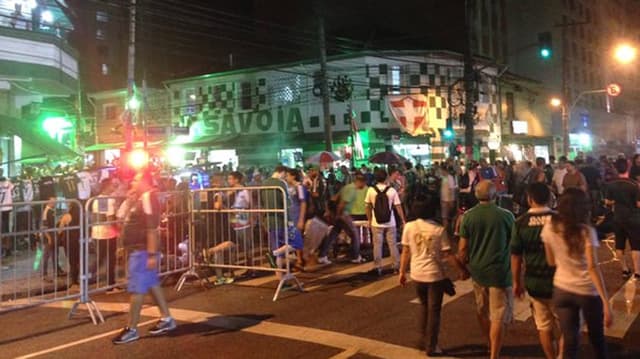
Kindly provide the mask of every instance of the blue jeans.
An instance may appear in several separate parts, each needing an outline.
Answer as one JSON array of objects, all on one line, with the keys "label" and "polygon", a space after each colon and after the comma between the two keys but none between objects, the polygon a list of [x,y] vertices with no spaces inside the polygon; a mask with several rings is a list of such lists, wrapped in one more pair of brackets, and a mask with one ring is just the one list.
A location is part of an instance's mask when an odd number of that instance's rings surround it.
[{"label": "blue jeans", "polygon": [[391,227],[387,228],[374,226],[371,228],[372,232],[373,251],[375,267],[379,269],[382,267],[383,243],[386,240],[391,256],[393,259],[393,269],[395,270],[399,269],[400,256],[396,240],[396,227]]},{"label": "blue jeans", "polygon": [[553,304],[559,319],[561,330],[564,337],[564,346],[563,359],[569,359],[578,358],[578,350],[580,335],[580,312],[582,312],[588,328],[589,338],[597,359],[608,358],[607,347],[604,334],[603,304],[599,296],[581,295],[568,292],[554,286],[553,297]]}]

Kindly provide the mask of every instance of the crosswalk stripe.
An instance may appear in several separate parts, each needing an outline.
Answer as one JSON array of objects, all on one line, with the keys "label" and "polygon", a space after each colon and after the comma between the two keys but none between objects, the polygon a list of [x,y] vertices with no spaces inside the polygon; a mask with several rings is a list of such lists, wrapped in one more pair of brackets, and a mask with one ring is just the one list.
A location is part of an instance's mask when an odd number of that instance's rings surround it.
[{"label": "crosswalk stripe", "polygon": [[[334,277],[345,276],[360,273],[365,273],[375,268],[374,262],[369,262],[362,264],[348,267],[348,268],[332,273],[326,274],[312,280],[307,283],[315,283],[327,279]],[[316,284],[318,285],[305,286],[305,291],[314,291],[319,289],[323,287],[323,284]],[[388,257],[382,259],[382,266],[390,265],[392,259]]]},{"label": "crosswalk stripe", "polygon": [[620,288],[614,296],[610,298],[613,314],[613,325],[609,328],[605,328],[605,335],[608,336],[622,339],[638,316],[640,312],[640,282],[630,279]]},{"label": "crosswalk stripe", "polygon": [[[473,285],[471,280],[469,279],[463,281],[459,280],[460,281],[455,281],[456,292],[456,296],[450,296],[446,295],[443,297],[443,301],[442,306],[446,305],[449,303],[459,299],[464,296],[473,291]],[[416,298],[411,301],[411,303],[416,304],[420,304],[419,298]]]},{"label": "crosswalk stripe", "polygon": [[350,296],[370,298],[385,292],[394,288],[400,286],[398,276],[394,275],[394,276],[389,277],[379,280],[346,293],[346,295]]},{"label": "crosswalk stripe", "polygon": [[[285,324],[268,321],[257,321],[241,317],[226,316],[216,313],[204,312],[185,309],[171,308],[172,316],[180,322],[203,323],[211,322],[214,326],[255,334],[323,345],[339,349],[348,357],[361,353],[365,355],[383,358],[403,358],[410,359],[424,358],[424,352],[416,349],[390,343],[343,333],[308,327]],[[86,338],[24,355],[20,358],[30,358],[46,355],[113,335],[120,331],[120,329]],[[160,316],[159,310],[155,307],[145,307],[142,312],[142,316],[151,316],[156,317]],[[122,309],[121,305],[127,303],[97,303],[99,307],[105,308]],[[154,319],[140,324],[147,326],[158,319]]]}]

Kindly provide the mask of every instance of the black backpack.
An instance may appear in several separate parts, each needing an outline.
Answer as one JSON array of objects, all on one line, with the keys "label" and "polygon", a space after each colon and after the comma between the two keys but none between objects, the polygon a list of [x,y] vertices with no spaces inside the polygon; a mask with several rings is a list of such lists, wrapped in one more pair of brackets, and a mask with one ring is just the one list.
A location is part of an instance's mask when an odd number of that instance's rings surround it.
[{"label": "black backpack", "polygon": [[381,224],[390,222],[392,213],[391,210],[388,197],[386,193],[391,186],[386,186],[384,190],[381,192],[375,184],[373,187],[377,194],[375,199],[374,208],[374,212],[375,218],[378,224]]}]

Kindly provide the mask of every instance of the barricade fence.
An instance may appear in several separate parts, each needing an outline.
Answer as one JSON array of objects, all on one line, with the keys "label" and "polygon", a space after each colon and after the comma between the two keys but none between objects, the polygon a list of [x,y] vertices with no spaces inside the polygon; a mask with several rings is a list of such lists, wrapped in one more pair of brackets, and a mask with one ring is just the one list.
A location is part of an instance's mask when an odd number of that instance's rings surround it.
[{"label": "barricade fence", "polygon": [[[128,201],[123,197],[100,195],[82,203],[77,200],[54,199],[1,206],[0,226],[3,251],[10,251],[7,255],[0,258],[0,313],[65,300],[76,300],[68,316],[74,315],[79,305],[85,305],[94,324],[105,321],[91,295],[127,286],[127,249],[122,246],[121,230],[125,222]],[[274,272],[280,281],[273,298],[274,302],[287,281],[293,281],[301,291],[301,285],[292,272],[294,256],[302,253],[302,236],[290,219],[288,194],[283,187],[229,187],[192,191],[157,192],[162,215],[159,233],[161,258],[158,269],[160,276],[183,273],[175,287],[179,291],[189,278],[207,280],[212,273],[218,284],[228,283],[241,276],[252,276],[261,271]]]},{"label": "barricade fence", "polygon": [[86,271],[86,257],[82,247],[82,240],[84,236],[84,212],[80,201],[59,199],[53,197],[47,201],[36,201],[1,205],[2,213],[0,220],[0,234],[4,256],[0,257],[0,313],[23,308],[65,300],[76,300],[70,312],[70,317],[74,314],[79,304],[86,304],[93,322],[97,322],[91,301],[86,301],[82,284],[83,275]]},{"label": "barricade fence", "polygon": [[233,282],[239,276],[249,277],[254,276],[260,271],[275,272],[280,282],[272,300],[277,300],[280,292],[287,281],[293,281],[301,291],[301,285],[292,272],[292,261],[296,255],[302,255],[302,230],[296,228],[289,213],[289,202],[286,190],[282,187],[239,187],[211,188],[191,192],[191,213],[192,229],[190,239],[192,269],[183,275],[177,286],[179,291],[187,278],[193,277],[200,278],[199,268],[214,268],[217,285]]}]

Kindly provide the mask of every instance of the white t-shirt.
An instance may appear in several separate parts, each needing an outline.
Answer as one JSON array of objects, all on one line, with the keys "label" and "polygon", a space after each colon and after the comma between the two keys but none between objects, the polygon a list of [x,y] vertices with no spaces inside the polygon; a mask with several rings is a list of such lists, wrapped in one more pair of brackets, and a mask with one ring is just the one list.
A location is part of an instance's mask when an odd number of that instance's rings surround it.
[{"label": "white t-shirt", "polygon": [[409,246],[411,253],[410,275],[412,280],[419,282],[424,282],[428,283],[438,281],[444,279],[442,256],[442,252],[450,249],[450,244],[445,234],[443,227],[431,221],[417,219],[417,220],[406,223],[402,235],[402,246]]},{"label": "white t-shirt", "polygon": [[13,190],[14,186],[9,180],[5,179],[6,180],[0,181],[0,211],[9,211],[13,209],[12,205],[13,203]]},{"label": "white t-shirt", "polygon": [[[542,240],[551,250],[555,259],[556,266],[556,270],[553,282],[554,287],[557,287],[565,291],[581,295],[598,295],[596,288],[589,275],[587,268],[587,259],[584,253],[578,258],[570,257],[568,247],[563,237],[562,232],[558,233],[553,230],[553,226],[550,221],[543,228],[541,235]],[[586,242],[585,245],[590,245],[595,248],[600,247],[595,230],[589,226],[589,236],[584,238]]]},{"label": "white t-shirt", "polygon": [[[105,222],[110,220],[106,217],[116,216],[116,199],[104,196],[99,196],[92,202],[92,214],[98,222]],[[96,225],[91,228],[91,237],[95,239],[110,239],[118,237],[118,232],[115,224],[108,224],[106,225]]]},{"label": "white t-shirt", "polygon": [[444,202],[451,202],[455,201],[455,193],[456,185],[454,177],[449,174],[441,177],[440,199]]},{"label": "white t-shirt", "polygon": [[562,194],[564,190],[563,185],[564,176],[566,175],[567,171],[566,169],[556,169],[553,174],[552,181],[555,185],[558,191],[558,194]]},{"label": "white t-shirt", "polygon": [[88,200],[91,196],[91,189],[92,185],[93,177],[90,173],[85,171],[77,172],[77,176],[79,180],[77,187],[78,199],[83,200]]},{"label": "white t-shirt", "polygon": [[[401,201],[397,192],[393,187],[389,186],[389,188],[386,193],[388,197],[388,201],[390,205],[390,210],[392,210],[394,206],[401,205]],[[379,224],[375,217],[375,213],[372,213],[372,226],[382,228],[392,228],[396,227],[395,217],[392,211],[390,221],[386,223]],[[365,199],[365,203],[371,206],[373,212],[375,212],[374,208],[375,206],[375,201],[377,194],[374,188],[370,187],[367,191]],[[385,184],[381,184],[379,183],[375,185],[381,192],[388,186]]]}]

